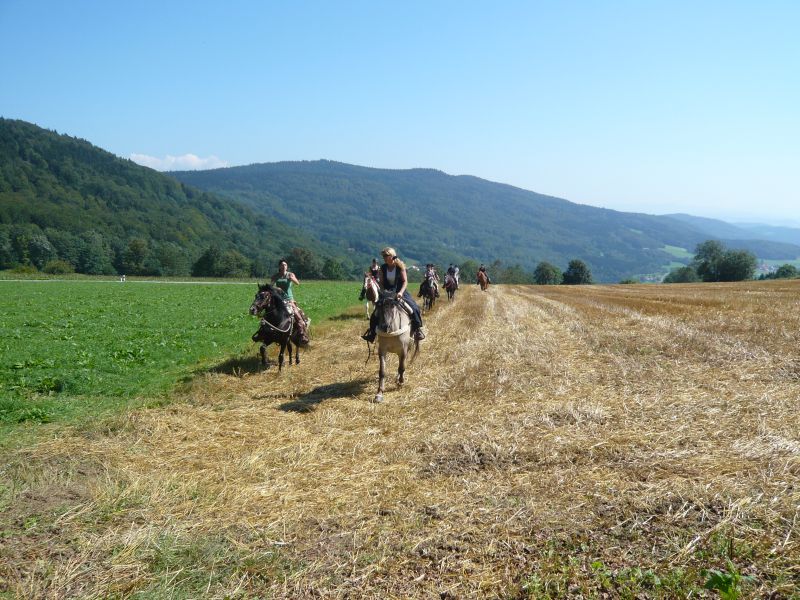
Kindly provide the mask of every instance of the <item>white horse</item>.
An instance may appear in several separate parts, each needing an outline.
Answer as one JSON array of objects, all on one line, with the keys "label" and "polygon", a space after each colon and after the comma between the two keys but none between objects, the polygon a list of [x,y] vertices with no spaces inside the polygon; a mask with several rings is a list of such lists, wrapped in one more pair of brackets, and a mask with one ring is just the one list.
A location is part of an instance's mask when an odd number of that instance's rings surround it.
[{"label": "white horse", "polygon": [[[386,368],[386,356],[388,352],[398,355],[399,359],[398,372],[396,380],[399,387],[405,383],[404,375],[406,359],[412,342],[411,327],[411,309],[404,301],[395,299],[395,292],[381,292],[379,299],[377,293],[375,300],[379,314],[378,328],[376,329],[379,361],[379,382],[378,391],[374,399],[376,403],[382,402],[385,390]],[[414,341],[415,349],[412,362],[419,350],[419,341]]]}]

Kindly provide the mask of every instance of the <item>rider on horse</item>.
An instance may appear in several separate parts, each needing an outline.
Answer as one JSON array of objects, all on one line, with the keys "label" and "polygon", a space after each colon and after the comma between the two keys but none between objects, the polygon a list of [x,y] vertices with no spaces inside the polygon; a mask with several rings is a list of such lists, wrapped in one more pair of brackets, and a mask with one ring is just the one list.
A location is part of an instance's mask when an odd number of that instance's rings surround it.
[{"label": "rider on horse", "polygon": [[300,336],[304,341],[308,342],[308,334],[307,329],[310,324],[310,321],[296,303],[294,299],[292,288],[293,284],[300,285],[299,281],[294,273],[288,271],[288,263],[284,258],[279,261],[278,272],[271,277],[272,283],[283,291],[285,296],[284,301],[290,308],[295,316],[294,322],[296,327],[300,330]]},{"label": "rider on horse", "polygon": [[450,264],[447,270],[447,274],[451,276],[454,280],[457,288],[459,284],[459,269],[456,265]]},{"label": "rider on horse", "polygon": [[[420,341],[425,338],[422,328],[423,324],[419,307],[408,292],[406,288],[408,283],[406,268],[404,263],[398,259],[395,251],[391,246],[383,249],[381,253],[384,261],[379,270],[378,283],[382,291],[394,291],[397,299],[405,301],[412,308],[411,323],[411,328],[415,340]],[[370,329],[361,337],[370,343],[375,340],[378,321],[378,311],[375,310],[370,318]]]},{"label": "rider on horse", "polygon": [[[373,279],[377,282],[379,277],[380,271],[380,267],[376,258],[373,258],[371,265],[369,269],[369,272]],[[365,299],[366,289],[363,287],[361,293],[358,299],[362,301]]]},{"label": "rider on horse", "polygon": [[485,265],[481,264],[478,270],[479,274],[481,272],[483,272],[486,277],[488,283],[491,283],[491,280],[486,271]]},{"label": "rider on horse", "polygon": [[420,287],[418,297],[422,297],[426,286],[434,291],[434,297],[439,297],[439,280],[438,275],[435,270],[435,266],[430,263],[426,265],[426,270],[423,283]]}]

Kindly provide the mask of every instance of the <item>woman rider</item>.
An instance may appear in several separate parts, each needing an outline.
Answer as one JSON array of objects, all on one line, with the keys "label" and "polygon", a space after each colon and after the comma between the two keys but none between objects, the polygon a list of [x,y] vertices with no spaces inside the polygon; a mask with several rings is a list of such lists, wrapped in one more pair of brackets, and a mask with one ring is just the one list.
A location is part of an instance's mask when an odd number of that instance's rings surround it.
[{"label": "woman rider", "polygon": [[[390,247],[382,249],[381,254],[385,262],[380,268],[378,282],[381,289],[385,291],[395,291],[397,300],[402,299],[412,307],[411,327],[415,341],[419,341],[425,338],[422,328],[422,321],[419,307],[408,292],[406,288],[408,283],[406,268],[404,263],[398,259],[395,250]],[[361,337],[370,343],[375,340],[378,315],[376,309],[370,319],[370,329]]]},{"label": "woman rider", "polygon": [[286,300],[296,312],[300,318],[295,320],[296,325],[300,331],[300,338],[306,342],[308,339],[307,328],[310,322],[302,311],[297,305],[294,299],[292,288],[293,284],[300,285],[299,281],[294,273],[288,271],[288,263],[284,258],[279,261],[278,272],[271,277],[272,283],[284,292]]}]

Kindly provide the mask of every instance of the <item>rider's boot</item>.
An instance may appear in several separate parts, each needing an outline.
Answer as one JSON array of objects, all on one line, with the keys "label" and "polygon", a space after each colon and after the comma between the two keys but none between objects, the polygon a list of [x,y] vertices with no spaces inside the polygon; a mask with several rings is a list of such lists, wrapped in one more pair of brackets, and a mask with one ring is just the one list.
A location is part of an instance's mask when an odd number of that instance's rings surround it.
[{"label": "rider's boot", "polygon": [[366,333],[361,336],[362,339],[370,343],[374,342],[376,337],[376,332],[371,329],[369,329]]}]

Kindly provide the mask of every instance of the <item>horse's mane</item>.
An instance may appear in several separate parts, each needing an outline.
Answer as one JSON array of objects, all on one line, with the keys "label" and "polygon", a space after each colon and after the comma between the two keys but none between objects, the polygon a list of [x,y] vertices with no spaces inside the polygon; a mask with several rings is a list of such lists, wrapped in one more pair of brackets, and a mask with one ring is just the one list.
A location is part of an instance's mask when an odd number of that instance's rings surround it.
[{"label": "horse's mane", "polygon": [[287,297],[284,291],[280,288],[267,283],[263,284],[258,284],[259,292],[267,291],[271,294],[273,298],[276,298],[281,301],[278,305],[283,305],[285,308],[285,302],[287,301]]}]

